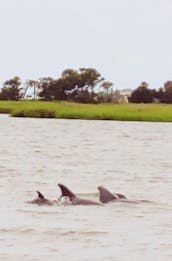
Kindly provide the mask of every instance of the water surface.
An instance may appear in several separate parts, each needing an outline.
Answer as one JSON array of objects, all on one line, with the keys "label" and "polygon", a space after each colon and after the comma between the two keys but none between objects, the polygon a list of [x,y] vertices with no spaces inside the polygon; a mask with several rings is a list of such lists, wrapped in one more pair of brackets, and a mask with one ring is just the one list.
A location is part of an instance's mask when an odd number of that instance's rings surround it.
[{"label": "water surface", "polygon": [[[153,123],[129,122],[37,119],[13,118],[0,114],[0,192],[1,206],[0,229],[0,260],[40,260],[81,261],[134,261],[151,260],[162,261],[172,261],[172,205],[171,200],[172,176],[172,124],[166,123]],[[61,194],[56,184],[60,182],[65,184],[83,197],[98,200],[97,185],[103,185],[115,192],[124,193],[129,199],[149,199],[155,201],[155,204],[144,203],[140,204],[111,204],[104,206],[38,206],[25,203],[25,201],[30,200],[36,197],[35,191],[39,190],[51,199],[56,199]]]}]

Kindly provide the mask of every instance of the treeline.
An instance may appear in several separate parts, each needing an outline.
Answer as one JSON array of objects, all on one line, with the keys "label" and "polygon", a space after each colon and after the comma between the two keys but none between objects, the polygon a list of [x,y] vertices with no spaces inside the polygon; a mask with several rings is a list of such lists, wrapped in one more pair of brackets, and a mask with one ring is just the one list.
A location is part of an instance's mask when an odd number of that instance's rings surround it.
[{"label": "treeline", "polygon": [[22,86],[21,80],[18,76],[4,82],[0,92],[0,100],[17,100],[26,99],[28,91],[32,88],[33,92],[33,99],[40,99],[46,101],[67,100],[85,103],[94,103],[101,102],[101,98],[97,94],[104,90],[108,94],[111,88],[112,92],[112,83],[105,80],[97,70],[92,68],[80,68],[79,70],[67,69],[63,71],[61,75],[58,79],[54,79],[50,77],[41,78],[37,81],[33,80],[27,80],[24,84],[24,86]]},{"label": "treeline", "polygon": [[[97,70],[93,68],[81,68],[78,70],[68,69],[64,70],[59,78],[55,79],[48,77],[44,77],[37,80],[28,80],[22,84],[21,78],[17,76],[4,82],[0,90],[0,100],[22,100],[30,98],[31,99],[37,99],[45,101],[65,100],[84,103],[96,103],[107,102],[122,103],[127,101],[121,93],[117,90],[113,92],[113,84],[110,82],[105,80]],[[150,89],[148,83],[142,82],[139,87],[132,91],[130,95],[127,96],[128,102],[135,103],[172,103],[172,81],[167,81],[162,88],[157,89]]]},{"label": "treeline", "polygon": [[172,103],[172,81],[166,81],[168,82],[164,83],[164,87],[157,90],[155,89],[149,89],[149,87],[148,83],[144,82],[141,83],[139,87],[132,92],[130,97],[129,98],[129,102],[136,103]]}]

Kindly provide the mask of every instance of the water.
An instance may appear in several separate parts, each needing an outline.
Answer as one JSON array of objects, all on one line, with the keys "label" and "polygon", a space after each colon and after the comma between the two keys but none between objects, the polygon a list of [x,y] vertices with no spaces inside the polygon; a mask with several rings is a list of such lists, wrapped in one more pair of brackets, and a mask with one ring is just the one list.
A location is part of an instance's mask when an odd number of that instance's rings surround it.
[{"label": "water", "polygon": [[[0,227],[0,260],[10,260],[14,261],[27,260],[96,261],[134,261],[151,260],[161,261],[172,260],[172,204],[171,200],[172,176],[172,124],[162,123],[119,122],[103,121],[61,120],[12,118],[5,115],[0,115],[0,196],[1,204]],[[115,203],[104,206],[38,206],[29,204],[25,201],[34,199],[36,195],[35,191],[40,190],[47,198],[56,199],[61,195],[56,183],[61,182],[83,197],[98,200],[97,186],[102,184],[114,192],[123,193],[131,199],[146,199],[155,201],[155,203],[129,204]]]}]

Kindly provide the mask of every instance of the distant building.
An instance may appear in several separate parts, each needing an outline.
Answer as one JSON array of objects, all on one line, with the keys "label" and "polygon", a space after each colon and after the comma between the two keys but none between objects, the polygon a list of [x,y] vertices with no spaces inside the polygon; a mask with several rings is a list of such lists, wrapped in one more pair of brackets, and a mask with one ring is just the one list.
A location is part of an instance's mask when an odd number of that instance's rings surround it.
[{"label": "distant building", "polygon": [[128,98],[130,97],[133,90],[129,89],[123,89],[121,90],[117,90],[112,93],[113,98],[112,99],[113,102],[116,103],[120,103],[118,104],[123,103],[127,103],[129,102]]}]

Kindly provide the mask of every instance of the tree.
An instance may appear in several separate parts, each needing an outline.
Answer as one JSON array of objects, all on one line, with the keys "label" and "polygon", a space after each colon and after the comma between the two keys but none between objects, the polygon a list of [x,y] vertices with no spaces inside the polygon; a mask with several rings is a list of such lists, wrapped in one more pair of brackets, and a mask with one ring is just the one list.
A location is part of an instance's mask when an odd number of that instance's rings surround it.
[{"label": "tree", "polygon": [[101,75],[96,69],[90,68],[80,68],[79,71],[80,71],[81,83],[81,87],[85,89],[86,89],[92,93],[94,92],[94,88],[103,81],[104,81],[104,79]]},{"label": "tree", "polygon": [[148,88],[149,86],[150,85],[146,82],[145,81],[141,82],[141,83],[139,87],[143,87]]},{"label": "tree", "polygon": [[168,82],[164,83],[165,95],[165,101],[168,103],[172,103],[172,81],[166,81]]},{"label": "tree", "polygon": [[[104,80],[101,76],[100,73],[98,73],[96,69],[90,68],[80,68],[79,70],[67,69],[62,72],[61,77],[55,80],[50,81],[49,83],[44,86],[42,84],[41,89],[39,96],[43,99],[46,100],[65,100],[69,99],[74,101],[80,99],[82,96],[82,100],[83,100],[85,96],[87,101],[94,97],[94,89]],[[83,95],[80,94],[83,93]]]},{"label": "tree", "polygon": [[104,81],[102,84],[102,86],[105,91],[108,97],[109,93],[110,94],[109,90],[113,91],[112,90],[112,88],[111,88],[113,85],[113,83],[108,81]]},{"label": "tree", "polygon": [[20,87],[19,89],[21,82],[21,81],[19,77],[17,76],[13,78],[4,82],[3,87],[1,90],[0,95],[0,100],[19,100],[20,98]]},{"label": "tree", "polygon": [[171,95],[172,91],[172,81],[168,81],[164,83],[164,88],[166,92],[166,93],[170,93]]},{"label": "tree", "polygon": [[142,82],[138,88],[132,92],[131,97],[129,99],[130,102],[135,103],[151,103],[153,102],[153,98],[152,91],[148,88],[148,84],[146,82]]},{"label": "tree", "polygon": [[40,85],[40,91],[39,95],[42,99],[47,101],[58,100],[67,100],[67,96],[66,92],[68,89],[67,84],[65,79],[61,78],[60,78],[56,80],[53,80],[45,84]]},{"label": "tree", "polygon": [[104,98],[104,102],[107,102],[112,100],[111,93],[112,95],[112,89],[113,83],[112,83],[108,81],[103,81],[102,85],[100,86],[104,89],[105,93]]},{"label": "tree", "polygon": [[165,103],[166,101],[166,96],[165,92],[163,88],[159,88],[158,90],[153,89],[152,91],[153,101],[157,103]]},{"label": "tree", "polygon": [[43,78],[39,78],[39,80],[26,80],[25,84],[25,88],[23,88],[24,90],[23,98],[25,98],[27,93],[29,89],[31,89],[33,93],[33,97],[35,101],[37,99],[37,97],[41,97],[39,93],[40,92],[41,92],[43,88],[46,92],[46,88],[51,81],[52,81],[54,80],[50,77],[41,77]]}]

